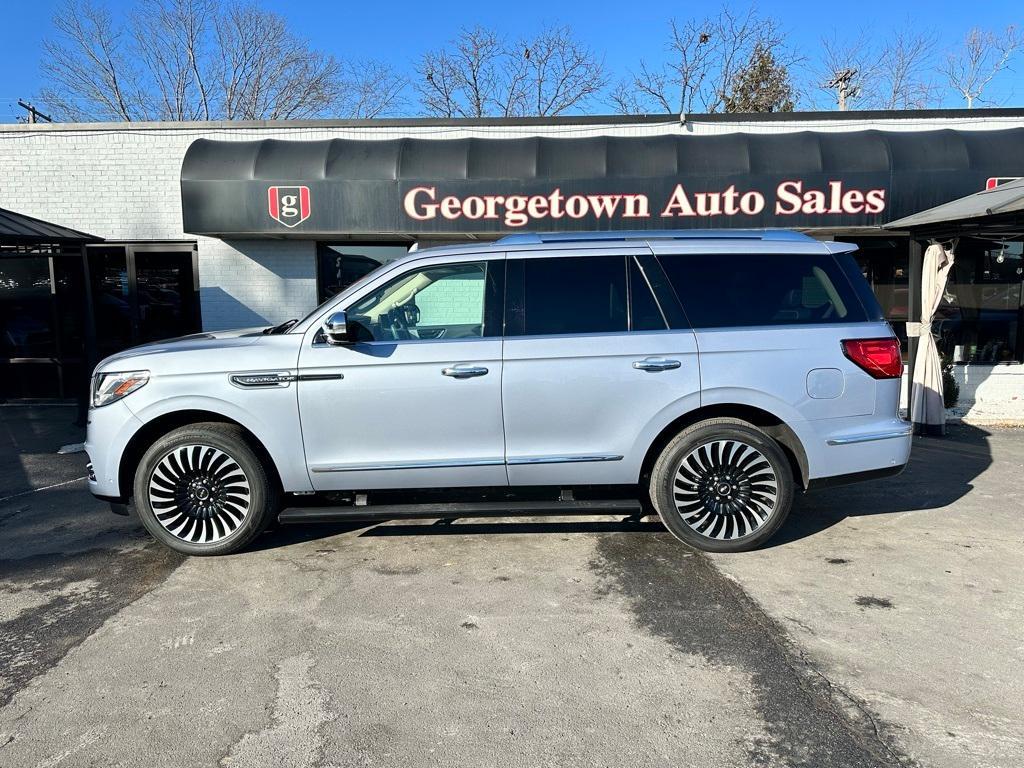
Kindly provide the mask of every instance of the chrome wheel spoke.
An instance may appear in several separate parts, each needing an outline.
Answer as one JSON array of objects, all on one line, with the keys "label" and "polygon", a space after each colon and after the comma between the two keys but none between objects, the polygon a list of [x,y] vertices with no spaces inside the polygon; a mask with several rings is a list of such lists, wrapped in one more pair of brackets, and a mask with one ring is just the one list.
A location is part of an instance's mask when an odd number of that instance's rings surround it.
[{"label": "chrome wheel spoke", "polygon": [[673,479],[672,493],[676,508],[683,522],[694,531],[708,538],[723,541],[738,539],[754,534],[775,514],[779,501],[779,480],[773,467],[765,455],[752,445],[737,439],[717,439],[698,445],[681,459]]},{"label": "chrome wheel spoke", "polygon": [[237,461],[225,452],[212,446],[200,444],[188,444],[171,450],[159,461],[150,474],[148,485],[150,506],[158,523],[174,537],[193,544],[213,544],[233,534],[249,515],[251,504],[251,488],[249,479]]}]

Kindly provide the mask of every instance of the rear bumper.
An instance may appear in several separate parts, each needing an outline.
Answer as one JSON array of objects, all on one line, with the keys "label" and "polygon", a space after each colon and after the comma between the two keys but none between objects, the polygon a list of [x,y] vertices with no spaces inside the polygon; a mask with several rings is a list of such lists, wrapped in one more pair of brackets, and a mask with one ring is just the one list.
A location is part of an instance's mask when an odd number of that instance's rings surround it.
[{"label": "rear bumper", "polygon": [[806,490],[814,490],[875,480],[896,476],[902,473],[906,467],[906,464],[885,468],[819,478],[810,480]]},{"label": "rear bumper", "polygon": [[823,420],[807,423],[814,435],[803,443],[808,454],[809,474],[808,487],[842,484],[897,474],[904,468],[910,458],[913,430],[912,424],[896,417],[866,421],[862,418]]}]

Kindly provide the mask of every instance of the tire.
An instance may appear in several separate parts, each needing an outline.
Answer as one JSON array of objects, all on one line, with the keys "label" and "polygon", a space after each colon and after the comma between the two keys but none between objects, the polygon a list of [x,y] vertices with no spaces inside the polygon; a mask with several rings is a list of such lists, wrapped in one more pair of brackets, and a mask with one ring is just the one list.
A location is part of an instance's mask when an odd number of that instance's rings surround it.
[{"label": "tire", "polygon": [[278,509],[280,494],[265,465],[237,426],[219,423],[197,423],[176,429],[159,438],[144,454],[136,471],[134,486],[135,505],[142,522],[152,536],[167,547],[187,555],[222,555],[240,551],[263,531]]},{"label": "tire", "polygon": [[675,537],[695,548],[710,552],[741,552],[756,548],[769,539],[784,522],[790,510],[794,489],[793,469],[780,446],[762,430],[740,419],[716,418],[697,423],[685,429],[666,445],[653,467],[650,482],[650,498],[663,523]]}]

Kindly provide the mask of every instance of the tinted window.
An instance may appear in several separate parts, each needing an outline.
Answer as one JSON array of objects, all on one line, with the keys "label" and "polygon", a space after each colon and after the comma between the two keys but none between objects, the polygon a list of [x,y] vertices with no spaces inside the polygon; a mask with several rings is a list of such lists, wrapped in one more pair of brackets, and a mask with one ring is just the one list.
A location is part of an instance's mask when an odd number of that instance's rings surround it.
[{"label": "tinted window", "polygon": [[666,324],[646,278],[635,259],[629,258],[631,329],[635,331],[662,330],[666,329]]},{"label": "tinted window", "polygon": [[627,313],[626,260],[621,256],[600,256],[596,257],[543,258],[523,260],[523,291],[524,331],[526,335],[570,334],[627,331]]},{"label": "tinted window", "polygon": [[868,318],[848,279],[830,255],[739,254],[661,255],[660,260],[682,304],[688,318],[694,327],[724,327],[854,322],[863,322]]}]

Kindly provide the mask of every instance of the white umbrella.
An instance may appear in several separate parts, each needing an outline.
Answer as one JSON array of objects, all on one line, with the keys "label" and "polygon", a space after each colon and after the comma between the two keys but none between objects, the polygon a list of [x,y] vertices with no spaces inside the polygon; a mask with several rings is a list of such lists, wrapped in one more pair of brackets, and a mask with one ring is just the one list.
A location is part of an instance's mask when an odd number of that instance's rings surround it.
[{"label": "white umbrella", "polygon": [[911,418],[917,432],[928,434],[944,434],[945,424],[941,361],[931,327],[934,315],[942,299],[949,271],[954,263],[954,251],[945,249],[940,244],[934,243],[926,249],[923,259],[923,271],[921,285],[921,317],[917,332],[919,339],[914,365],[911,395]]}]

